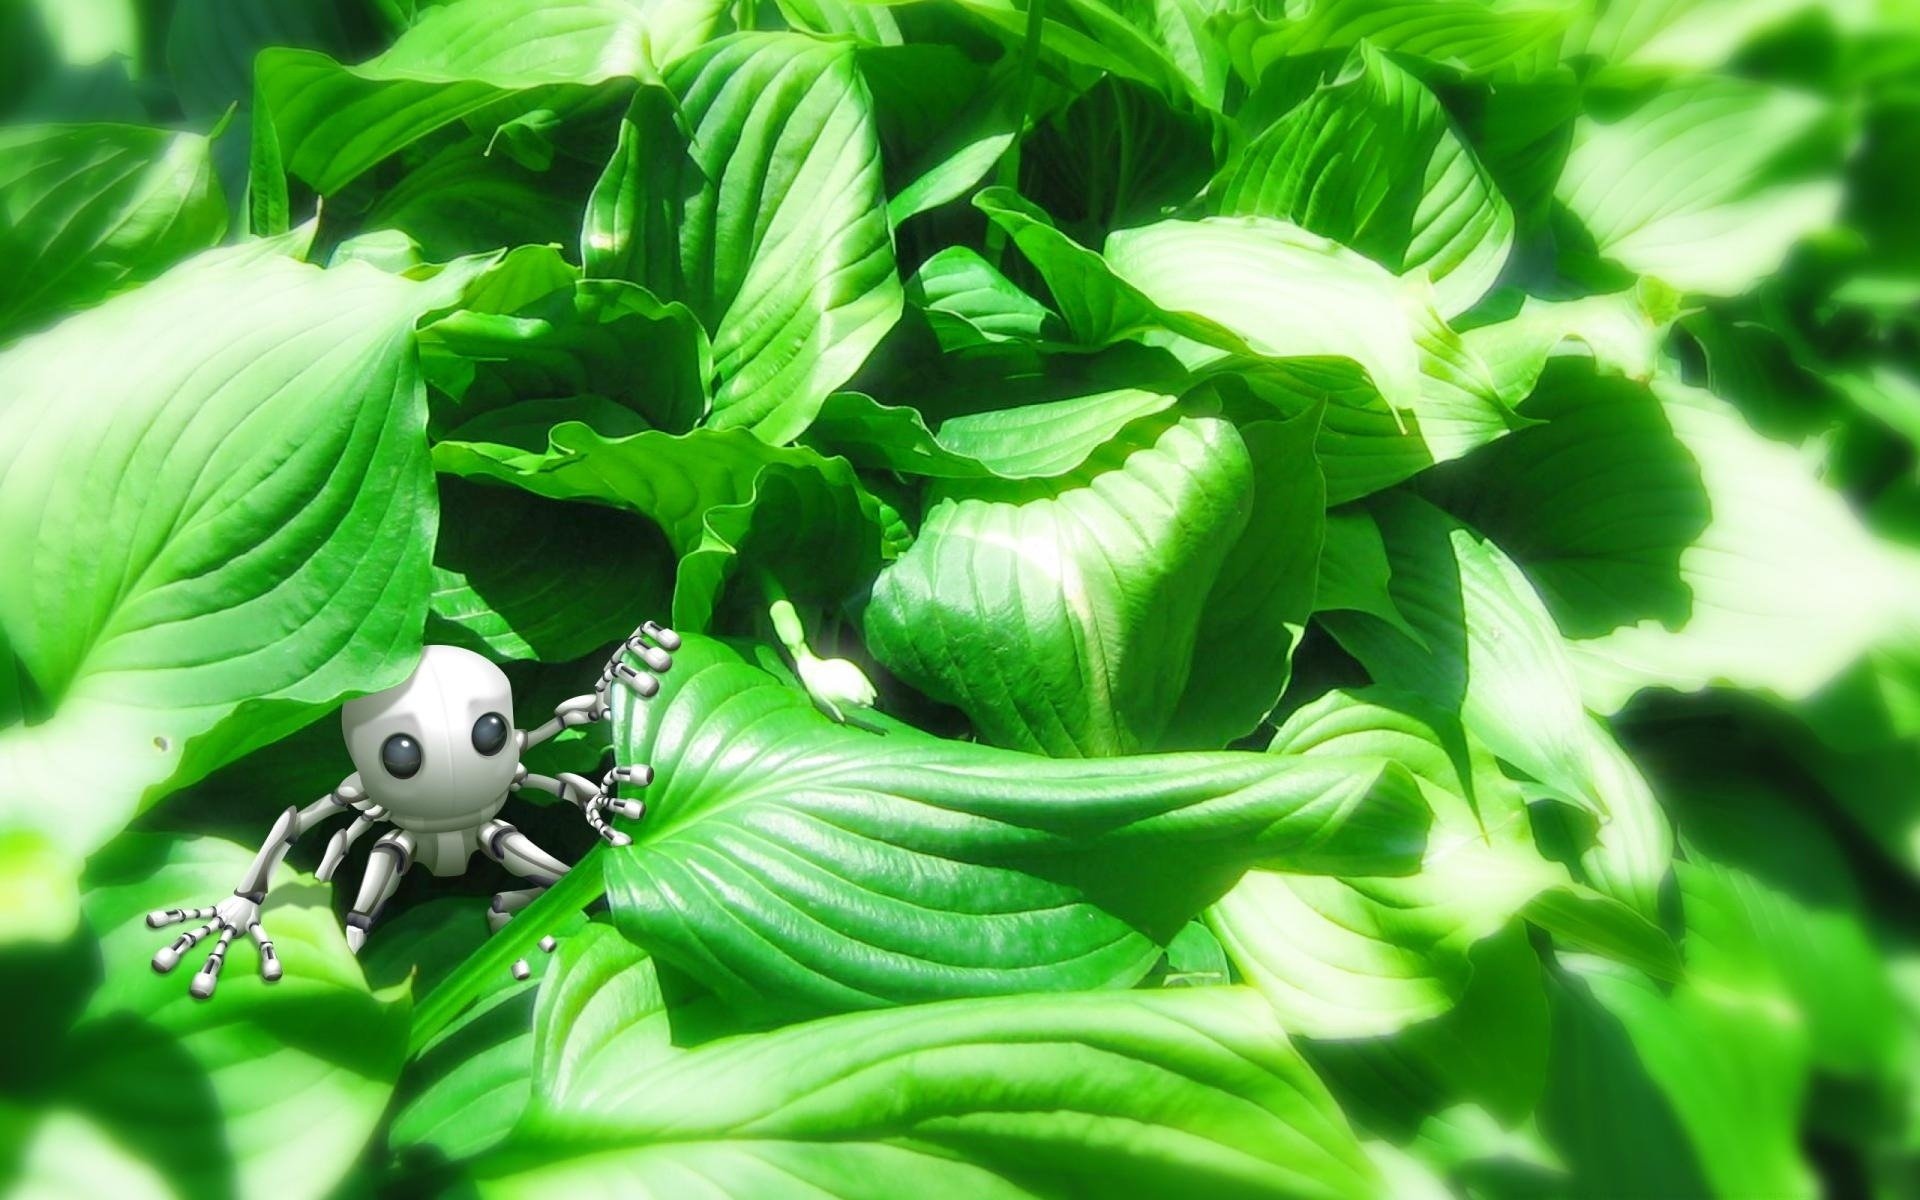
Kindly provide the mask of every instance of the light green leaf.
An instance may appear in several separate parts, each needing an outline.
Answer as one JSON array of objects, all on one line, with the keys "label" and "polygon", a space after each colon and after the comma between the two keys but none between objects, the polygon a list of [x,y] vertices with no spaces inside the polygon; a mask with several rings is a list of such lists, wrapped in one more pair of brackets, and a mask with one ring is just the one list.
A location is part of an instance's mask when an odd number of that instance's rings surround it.
[{"label": "light green leaf", "polygon": [[209,142],[204,137],[129,126],[100,124],[20,126],[0,130],[0,263],[0,344],[71,309],[90,305],[127,286],[153,278],[182,258],[217,243],[227,229],[226,206],[211,170]]},{"label": "light green leaf", "polygon": [[443,472],[510,483],[551,499],[596,501],[637,512],[659,526],[680,565],[674,588],[674,626],[684,631],[705,629],[741,555],[776,574],[796,597],[818,602],[838,602],[896,551],[905,534],[895,513],[864,488],[847,462],[802,447],[774,448],[743,430],[700,429],[681,436],[652,430],[608,439],[576,421],[553,427],[550,446],[544,455],[494,443],[443,441],[434,448],[434,464]]},{"label": "light green leaf", "polygon": [[1796,1129],[1805,1086],[1804,1035],[1790,1016],[1764,998],[1688,984],[1668,994],[1626,969],[1581,961],[1553,989],[1554,1047],[1540,1118],[1543,1130],[1571,1168],[1569,1195],[1598,1199],[1630,1195],[1696,1195],[1810,1197],[1817,1194],[1814,1174],[1801,1156]]},{"label": "light green leaf", "polygon": [[1610,67],[1695,71],[1719,68],[1756,37],[1800,17],[1815,13],[1844,26],[1861,26],[1876,6],[1864,0],[1616,0],[1586,7],[1570,29],[1564,51],[1567,57],[1591,57]]},{"label": "light green leaf", "polygon": [[[1389,492],[1368,505],[1389,556],[1388,596],[1376,602],[1399,613],[1417,637],[1362,611],[1327,612],[1320,618],[1377,683],[1418,694],[1461,717],[1468,731],[1506,761],[1538,780],[1553,795],[1601,817],[1600,843],[1584,864],[1602,890],[1647,914],[1657,913],[1655,893],[1668,868],[1672,844],[1665,820],[1641,776],[1598,721],[1584,710],[1574,668],[1553,619],[1520,570],[1497,547],[1421,500]],[[1335,529],[1337,537],[1350,537],[1351,527]]]},{"label": "light green leaf", "polygon": [[603,852],[608,894],[621,930],[746,1013],[792,1016],[956,996],[1129,986],[1147,972],[1179,929],[1249,866],[1263,863],[1301,871],[1393,872],[1409,865],[1422,840],[1424,810],[1393,764],[1217,752],[1065,763],[926,735],[878,717],[880,733],[834,724],[805,696],[715,643],[690,638],[655,701],[616,704],[616,753],[622,762],[648,762],[659,772],[633,849]]},{"label": "light green leaf", "polygon": [[[1103,756],[1156,748],[1172,735],[1178,744],[1218,746],[1252,728],[1278,697],[1292,640],[1286,614],[1262,603],[1287,565],[1317,548],[1319,504],[1311,496],[1283,530],[1260,529],[1230,578],[1222,573],[1246,529],[1256,498],[1255,467],[1247,442],[1231,423],[1218,417],[1169,415],[1132,424],[1065,476],[1021,481],[943,481],[935,485],[927,518],[913,547],[875,581],[863,624],[869,647],[883,665],[919,689],[964,709],[983,738],[997,744],[1061,755]],[[1172,724],[1188,684],[1214,587],[1238,589],[1247,573],[1257,574],[1236,609],[1212,612],[1219,622],[1249,621],[1244,639],[1263,660],[1246,684],[1266,692],[1250,709],[1199,699],[1177,731]],[[1293,505],[1278,484],[1312,454],[1303,447],[1274,473],[1276,509]],[[1059,436],[1030,423],[1027,442],[1054,447]],[[1278,645],[1278,668],[1264,652],[1268,641]],[[1209,670],[1202,689],[1218,683],[1219,670]],[[1276,532],[1300,547],[1275,547]]]},{"label": "light green leaf", "polygon": [[[0,730],[0,763],[13,783],[0,800],[0,826],[38,828],[77,855],[89,852],[152,799],[304,724],[348,696],[394,684],[413,668],[426,605],[435,508],[424,438],[425,400],[415,364],[413,324],[423,311],[452,302],[457,273],[419,284],[353,264],[329,272],[245,249],[208,254],[139,289],[19,344],[0,358],[0,572],[22,584],[0,591],[0,627],[32,695],[25,723]],[[72,764],[108,756],[116,765],[75,803],[69,781]],[[43,538],[50,521],[88,536]]]},{"label": "light green leaf", "polygon": [[807,427],[827,395],[847,380],[900,315],[904,297],[894,264],[871,100],[851,46],[793,34],[742,34],[711,43],[674,66],[664,86],[642,89],[621,128],[619,147],[592,195],[582,236],[587,275],[627,279],[691,309],[711,335],[717,383],[711,425],[748,428],[772,445],[790,441]]},{"label": "light green leaf", "polygon": [[[833,1018],[766,1035],[727,1039],[667,1058],[642,1073],[586,1062],[602,1083],[540,1113],[508,1156],[482,1168],[481,1191],[490,1196],[533,1196],[591,1188],[619,1192],[740,1195],[805,1189],[809,1195],[864,1200],[901,1195],[1014,1197],[1106,1193],[1170,1197],[1205,1192],[1280,1197],[1364,1197],[1378,1194],[1379,1179],[1330,1098],[1256,997],[1240,989],[1208,988],[1118,994],[976,1000]],[[641,1005],[649,995],[646,977],[630,973],[605,989]],[[621,1037],[595,1049],[604,1055],[631,1043]]]},{"label": "light green leaf", "polygon": [[[215,1002],[188,1000],[184,978],[156,975],[147,962],[167,934],[147,928],[145,912],[196,903],[224,893],[244,871],[254,852],[228,841],[131,836],[117,841],[90,866],[86,917],[100,939],[102,981],[59,1051],[63,1097],[164,1173],[183,1195],[225,1194],[323,1198],[344,1177],[380,1119],[403,1059],[408,1017],[405,993],[370,992],[343,938],[324,887],[284,867],[261,915],[286,973],[270,986],[256,975],[256,953],[243,934],[230,951]],[[341,1031],[341,1036],[315,1036],[315,1029]]]},{"label": "light green leaf", "polygon": [[1513,246],[1514,215],[1437,100],[1413,75],[1364,42],[1350,52],[1337,74],[1252,141],[1219,192],[1219,212],[1284,219],[1359,251],[1397,275],[1424,268],[1433,282],[1438,309],[1449,317],[1471,307],[1497,279]]},{"label": "light green leaf", "polygon": [[1600,95],[1579,121],[1555,196],[1590,238],[1591,254],[1689,293],[1736,295],[1778,269],[1795,242],[1833,222],[1842,196],[1832,112],[1813,97],[1753,83],[1713,77],[1700,77],[1622,96]]},{"label": "light green leaf", "polygon": [[1244,975],[1274,1004],[1287,1028],[1308,1037],[1354,1037],[1383,1035],[1443,1013],[1464,993],[1471,974],[1468,957],[1475,943],[1507,925],[1529,897],[1565,874],[1534,854],[1520,792],[1501,776],[1490,754],[1445,717],[1410,697],[1333,692],[1295,713],[1275,736],[1269,753],[1310,756],[1321,754],[1399,762],[1413,773],[1436,818],[1422,871],[1405,879],[1313,878],[1253,871],[1209,911],[1209,920]]},{"label": "light green leaf", "polygon": [[1570,367],[1551,376],[1526,411],[1551,420],[1477,456],[1471,474],[1448,480],[1445,501],[1512,552],[1534,580],[1566,636],[1586,700],[1599,711],[1614,711],[1644,686],[1663,686],[1685,691],[1719,684],[1768,690],[1791,699],[1811,694],[1895,628],[1920,592],[1920,558],[1877,541],[1839,495],[1815,478],[1793,448],[1759,437],[1727,404],[1702,391],[1659,381],[1652,388]]}]

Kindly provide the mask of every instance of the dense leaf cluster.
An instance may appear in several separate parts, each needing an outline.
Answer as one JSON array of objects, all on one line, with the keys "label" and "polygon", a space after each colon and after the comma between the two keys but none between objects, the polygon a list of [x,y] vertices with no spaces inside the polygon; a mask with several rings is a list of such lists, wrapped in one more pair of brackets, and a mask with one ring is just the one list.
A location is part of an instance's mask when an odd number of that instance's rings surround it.
[{"label": "dense leaf cluster", "polygon": [[[448,1189],[486,1194],[1467,1197],[1900,1194],[1920,1169],[1920,265],[1920,13],[1909,0],[268,0],[23,0],[0,8],[0,710],[0,1173],[35,1194],[309,1196]],[[276,810],[327,791],[346,769],[329,710],[406,677],[424,641],[468,645],[508,666],[522,724],[589,682],[611,640],[666,612],[687,643],[657,700],[618,706],[611,742],[564,736],[541,763],[650,762],[659,774],[631,848],[599,847],[565,810],[514,818],[581,866],[491,941],[479,914],[498,879],[410,880],[356,963],[327,890],[288,867],[267,908],[287,977],[269,988],[242,949],[212,1004],[149,972],[143,912],[225,892]],[[521,983],[506,968],[550,931],[562,946]]]}]

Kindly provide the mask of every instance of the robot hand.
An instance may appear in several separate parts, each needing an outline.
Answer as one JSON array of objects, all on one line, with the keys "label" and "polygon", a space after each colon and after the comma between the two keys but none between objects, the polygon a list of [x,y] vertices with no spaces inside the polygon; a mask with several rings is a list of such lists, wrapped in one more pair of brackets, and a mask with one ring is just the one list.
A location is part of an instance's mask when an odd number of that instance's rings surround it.
[{"label": "robot hand", "polygon": [[563,773],[559,776],[566,798],[580,807],[587,821],[604,840],[615,846],[627,846],[633,841],[630,836],[612,828],[610,819],[615,816],[635,821],[644,815],[645,807],[642,801],[619,799],[615,793],[620,782],[645,787],[653,780],[652,767],[641,765],[632,767],[616,767],[608,772],[597,787],[589,780],[576,774]]},{"label": "robot hand", "polygon": [[229,944],[237,933],[244,929],[258,946],[263,980],[271,983],[281,978],[282,966],[274,951],[273,944],[259,920],[260,907],[257,899],[237,893],[208,908],[157,910],[146,915],[147,926],[156,929],[186,921],[205,920],[200,926],[182,934],[154,955],[152,965],[158,973],[168,973],[203,939],[216,932],[220,934],[219,939],[190,985],[190,992],[197,999],[205,1000],[213,995]]},{"label": "robot hand", "polygon": [[[609,659],[594,690],[604,710],[610,707],[608,691],[616,678],[641,698],[649,698],[658,693],[660,683],[654,676],[668,671],[672,664],[672,652],[681,648],[681,640],[675,632],[649,621],[644,623]],[[643,672],[625,660],[630,653],[639,659],[647,669]]]}]

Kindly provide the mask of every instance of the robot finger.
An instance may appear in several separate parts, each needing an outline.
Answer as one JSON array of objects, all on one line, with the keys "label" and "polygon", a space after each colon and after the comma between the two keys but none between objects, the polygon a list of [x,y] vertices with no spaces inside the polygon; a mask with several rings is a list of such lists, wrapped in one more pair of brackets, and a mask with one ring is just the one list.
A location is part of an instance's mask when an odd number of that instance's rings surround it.
[{"label": "robot finger", "polygon": [[650,765],[641,764],[632,766],[615,766],[603,780],[603,787],[610,791],[616,781],[640,787],[650,786],[654,778],[654,772]]},{"label": "robot finger", "polygon": [[658,681],[652,674],[639,671],[624,662],[616,663],[613,669],[616,677],[642,698],[650,698],[658,693],[660,686]]},{"label": "robot finger", "polygon": [[531,972],[529,962],[524,958],[516,960],[512,965],[511,970],[512,977],[517,981],[526,981],[530,976]]},{"label": "robot finger", "polygon": [[234,926],[226,925],[217,944],[191,982],[190,993],[197,999],[204,1000],[211,997],[217,984],[218,977],[223,966],[226,952],[236,933]]},{"label": "robot finger", "polygon": [[249,926],[248,933],[258,948],[260,959],[260,970],[263,979],[270,983],[278,981],[282,977],[283,969],[274,949],[274,945],[261,923],[256,921]]},{"label": "robot finger", "polygon": [[641,659],[654,672],[665,672],[671,669],[672,662],[671,655],[665,651],[654,647],[643,636],[637,635],[628,640],[625,648]]},{"label": "robot finger", "polygon": [[157,973],[169,973],[178,963],[181,956],[210,934],[224,927],[226,921],[215,915],[211,920],[193,930],[183,933],[167,946],[156,952],[151,962]]},{"label": "robot finger", "polygon": [[148,927],[157,929],[178,923],[195,920],[205,920],[216,915],[216,909],[212,907],[190,909],[178,909],[156,910],[147,914],[145,919]]},{"label": "robot finger", "polygon": [[678,634],[669,628],[663,627],[650,620],[642,624],[641,633],[651,638],[659,646],[668,652],[678,651],[683,644]]}]

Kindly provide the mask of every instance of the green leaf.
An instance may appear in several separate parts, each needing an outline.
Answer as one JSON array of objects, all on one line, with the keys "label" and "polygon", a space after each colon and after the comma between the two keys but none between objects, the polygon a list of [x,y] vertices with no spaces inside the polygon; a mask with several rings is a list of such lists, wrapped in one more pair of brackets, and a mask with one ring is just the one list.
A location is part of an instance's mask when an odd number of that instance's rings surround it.
[{"label": "green leaf", "polygon": [[[1601,817],[1600,845],[1584,863],[1601,889],[1649,915],[1657,911],[1655,895],[1671,856],[1671,835],[1648,787],[1599,721],[1584,710],[1572,662],[1548,611],[1519,569],[1497,547],[1421,500],[1390,492],[1368,505],[1389,559],[1388,594],[1374,602],[1398,612],[1413,634],[1359,610],[1323,613],[1321,620],[1377,683],[1417,694],[1460,716],[1467,729],[1501,758],[1537,779],[1551,795]],[[1350,536],[1351,527],[1335,527],[1339,537]]]},{"label": "green leaf", "polygon": [[1337,74],[1253,140],[1219,193],[1218,210],[1229,215],[1258,215],[1287,220],[1357,250],[1398,275],[1424,267],[1434,283],[1436,304],[1448,316],[1472,307],[1499,275],[1513,246],[1514,215],[1432,94],[1404,69],[1364,42],[1350,52]]},{"label": "green leaf", "polygon": [[8,265],[0,284],[0,344],[71,309],[90,305],[125,287],[151,279],[188,255],[217,243],[226,230],[226,206],[211,170],[209,142],[204,137],[129,126],[100,124],[21,126],[0,130],[0,261]]},{"label": "green leaf", "polygon": [[922,311],[945,349],[952,350],[972,345],[1013,340],[1038,341],[1059,322],[1049,309],[1013,284],[977,252],[963,245],[947,247],[924,262],[906,282],[906,298]]},{"label": "green leaf", "polygon": [[1799,1149],[1796,1128],[1805,1082],[1804,1037],[1794,1022],[1761,997],[1688,985],[1666,994],[1644,979],[1621,968],[1581,963],[1553,989],[1554,1046],[1540,1118],[1543,1129],[1572,1169],[1570,1195],[1595,1198],[1628,1195],[1700,1195],[1810,1197],[1816,1194],[1815,1178]]},{"label": "green leaf", "polygon": [[230,104],[248,105],[253,97],[253,70],[256,57],[266,47],[336,50],[348,41],[341,9],[322,0],[179,0],[166,24],[166,68],[183,109],[194,118],[218,117]]},{"label": "green leaf", "polygon": [[710,43],[676,65],[663,86],[642,89],[621,128],[619,147],[592,195],[582,239],[587,275],[626,279],[690,308],[712,336],[716,387],[711,423],[717,428],[749,428],[771,445],[789,441],[805,429],[828,394],[847,381],[898,317],[904,300],[894,263],[870,99],[851,46],[793,34],[743,34]]},{"label": "green leaf", "polygon": [[1565,52],[1568,57],[1590,56],[1612,67],[1649,68],[1674,71],[1703,70],[1722,66],[1752,39],[1805,14],[1815,13],[1847,25],[1861,24],[1874,7],[1859,0],[1674,0],[1617,0],[1603,5],[1588,6],[1569,31]]},{"label": "green leaf", "polygon": [[[516,1141],[513,1153],[483,1167],[481,1191],[492,1196],[547,1195],[576,1188],[677,1193],[692,1185],[734,1195],[803,1188],[820,1197],[875,1198],[902,1193],[1001,1197],[1106,1193],[1169,1197],[1201,1191],[1281,1197],[1358,1197],[1378,1194],[1378,1178],[1328,1094],[1254,995],[1236,988],[1209,988],[1140,993],[977,1000],[834,1018],[762,1036],[728,1039],[658,1061],[644,1073],[586,1061],[600,1084],[546,1109]],[[607,1004],[648,1002],[646,976],[631,973],[609,986]],[[632,1044],[620,1037],[597,1049],[604,1055]]]},{"label": "green leaf", "polygon": [[1571,368],[1554,374],[1526,410],[1550,421],[1482,452],[1467,475],[1449,479],[1442,495],[1457,512],[1501,542],[1527,570],[1570,642],[1571,657],[1589,704],[1613,712],[1644,686],[1692,690],[1718,684],[1763,689],[1791,698],[1809,695],[1896,628],[1920,583],[1920,558],[1877,541],[1838,494],[1814,477],[1794,448],[1759,437],[1727,404],[1702,391],[1660,381],[1648,387]]},{"label": "green leaf", "polygon": [[414,167],[380,195],[359,223],[366,229],[397,229],[415,240],[427,261],[440,261],[501,247],[572,241],[581,222],[589,179],[577,179],[578,172],[564,169],[544,172],[531,170],[501,152],[488,153],[485,140],[477,137],[448,144]]},{"label": "green leaf", "polygon": [[1551,3],[1484,3],[1479,0],[1314,0],[1290,6],[1285,20],[1241,19],[1230,28],[1227,40],[1234,68],[1247,80],[1255,83],[1280,59],[1349,47],[1364,41],[1379,50],[1429,62],[1457,73],[1503,79],[1527,77],[1553,66],[1573,5]]},{"label": "green leaf", "polygon": [[[1169,414],[1133,423],[1065,476],[1021,481],[941,481],[914,546],[875,581],[863,623],[869,646],[880,663],[919,689],[964,709],[983,738],[996,744],[1060,755],[1104,756],[1172,745],[1216,747],[1249,730],[1271,709],[1285,683],[1287,657],[1310,603],[1298,589],[1311,580],[1300,564],[1317,554],[1321,500],[1311,487],[1304,496],[1288,486],[1303,474],[1311,481],[1312,446],[1301,437],[1260,435],[1268,491],[1261,491],[1248,439],[1221,417]],[[1065,429],[1026,422],[1023,441],[1051,451],[1072,430],[1070,411],[1057,417]],[[1263,525],[1238,552],[1255,506],[1284,520],[1278,530]],[[1204,652],[1210,661],[1197,675],[1194,660]]]},{"label": "green leaf", "polygon": [[146,962],[166,935],[146,927],[145,912],[195,903],[225,892],[244,871],[254,852],[226,841],[129,836],[115,842],[90,867],[87,922],[99,933],[103,980],[59,1050],[62,1102],[87,1113],[119,1143],[162,1172],[180,1193],[324,1197],[344,1177],[379,1120],[403,1058],[408,1016],[404,993],[370,992],[346,945],[324,887],[284,867],[262,915],[286,974],[270,986],[256,976],[256,954],[243,934],[229,954],[216,1002],[190,1001],[180,975],[159,976]]},{"label": "green leaf", "polygon": [[427,635],[433,641],[465,646],[498,660],[535,659],[557,662],[572,661],[619,640],[651,615],[666,611],[669,599],[667,547],[646,524],[623,514],[600,514],[591,526],[583,522],[581,508],[540,499],[516,488],[478,487],[452,477],[440,481],[440,530],[436,545]]},{"label": "green leaf", "polygon": [[1403,879],[1328,879],[1252,871],[1209,912],[1209,920],[1246,978],[1268,996],[1290,1031],[1324,1037],[1378,1036],[1441,1014],[1463,995],[1472,972],[1467,958],[1474,944],[1506,925],[1530,896],[1564,875],[1534,854],[1519,790],[1501,776],[1489,753],[1442,714],[1408,697],[1333,692],[1295,713],[1276,735],[1269,752],[1290,755],[1324,754],[1398,762],[1413,773],[1436,818],[1421,872]]},{"label": "green leaf", "polygon": [[[149,801],[307,723],[346,697],[396,683],[414,667],[427,598],[435,507],[424,439],[425,401],[415,362],[413,326],[421,312],[450,302],[457,272],[423,285],[353,264],[328,272],[246,248],[206,255],[137,290],[19,344],[0,358],[0,575],[27,582],[0,593],[0,628],[46,714],[0,731],[0,763],[13,783],[0,801],[0,825],[40,829],[75,854],[90,852]],[[85,805],[71,804],[70,764],[109,755],[116,768],[90,785]],[[87,536],[42,538],[49,521]]]},{"label": "green leaf", "polygon": [[[1170,215],[1199,196],[1212,172],[1217,119],[1186,105],[1174,105],[1149,87],[1108,76],[1033,130],[1022,146],[1022,193],[1095,243],[1109,230],[1144,224]],[[1170,3],[1156,7],[1171,13],[1179,6]]]},{"label": "green leaf", "polygon": [[1831,111],[1810,96],[1732,79],[1702,77],[1652,90],[1618,96],[1603,93],[1575,125],[1573,143],[1555,195],[1585,233],[1593,255],[1690,293],[1732,296],[1777,270],[1796,241],[1832,223],[1839,206],[1838,152]]},{"label": "green leaf", "polygon": [[1113,235],[1105,259],[1061,234],[1038,209],[997,188],[976,197],[976,204],[1006,231],[1043,276],[1070,331],[1082,346],[1104,346],[1132,338],[1163,341],[1170,332],[1184,361],[1211,374],[1237,376],[1258,399],[1293,417],[1325,404],[1318,452],[1332,502],[1346,501],[1397,482],[1525,424],[1499,398],[1489,370],[1436,313],[1421,283],[1397,280],[1377,265],[1323,238],[1267,218],[1211,218],[1201,221],[1169,221]]},{"label": "green leaf", "polygon": [[659,525],[680,565],[674,588],[674,625],[681,630],[701,630],[709,624],[726,582],[742,556],[773,572],[799,599],[836,603],[871,574],[905,537],[896,514],[862,485],[847,462],[802,447],[774,448],[743,430],[701,429],[679,436],[653,430],[609,439],[574,421],[555,426],[546,454],[485,442],[443,441],[434,448],[434,464],[446,473],[510,483],[550,499],[595,501],[634,511]]},{"label": "green leaf", "polygon": [[344,66],[318,52],[290,49],[265,50],[257,63],[256,121],[255,232],[275,233],[286,202],[284,171],[324,196],[333,194],[383,160],[446,126],[463,121],[485,131],[530,109],[574,110],[604,101],[597,85],[656,76],[658,67],[698,44],[711,28],[722,6],[713,0],[461,0],[432,8],[381,54],[357,66]]},{"label": "green leaf", "polygon": [[[705,335],[690,312],[681,304],[663,304],[640,287],[620,281],[573,279],[573,271],[549,248],[522,247],[503,258],[500,270],[522,272],[523,278],[482,280],[480,286],[499,293],[469,300],[461,309],[423,327],[420,342],[427,381],[458,404],[436,407],[434,433],[441,440],[498,442],[540,452],[555,420],[528,422],[534,411],[552,411],[567,419],[590,418],[602,434],[619,435],[652,425],[677,432],[691,428],[707,408],[711,355]],[[610,424],[599,414],[610,407],[625,410]],[[569,402],[534,410],[529,403],[555,400]],[[529,423],[537,436],[508,432]]]},{"label": "green leaf", "polygon": [[621,762],[647,762],[658,771],[635,847],[604,854],[608,893],[620,929],[745,1012],[785,1017],[955,996],[1129,986],[1148,971],[1180,927],[1249,866],[1263,863],[1298,870],[1390,873],[1407,868],[1422,839],[1425,813],[1397,766],[1216,752],[1066,763],[935,737],[886,721],[880,734],[833,723],[800,690],[780,683],[716,643],[690,638],[655,701],[616,705],[616,752]]}]

